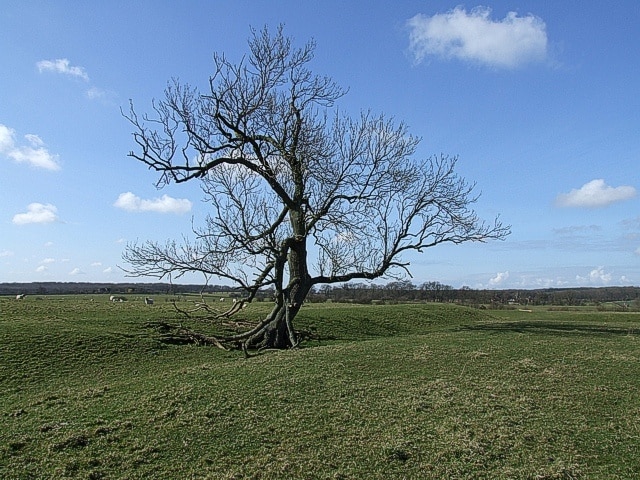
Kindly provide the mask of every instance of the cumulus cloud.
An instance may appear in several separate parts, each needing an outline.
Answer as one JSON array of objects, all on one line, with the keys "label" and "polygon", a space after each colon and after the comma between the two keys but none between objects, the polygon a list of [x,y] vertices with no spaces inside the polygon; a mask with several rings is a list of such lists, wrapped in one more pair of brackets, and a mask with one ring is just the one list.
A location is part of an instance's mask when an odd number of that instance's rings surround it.
[{"label": "cumulus cloud", "polygon": [[36,65],[40,73],[45,72],[52,72],[79,78],[85,81],[89,81],[89,77],[84,68],[79,66],[72,66],[69,60],[65,58],[61,59],[49,60],[43,60],[36,63]]},{"label": "cumulus cloud", "polygon": [[[494,288],[503,289],[510,288],[529,289],[554,288],[601,287],[615,285],[630,285],[635,284],[633,277],[635,277],[633,266],[617,266],[615,271],[604,266],[590,267],[541,267],[537,270],[509,272],[508,280],[504,277],[505,281],[498,286],[491,282],[478,284],[476,288],[481,289],[489,289]],[[502,274],[498,273],[493,279],[499,279]]]},{"label": "cumulus cloud", "polygon": [[626,186],[612,187],[607,185],[603,179],[595,179],[585,184],[578,189],[573,189],[568,193],[559,194],[556,200],[556,204],[561,207],[579,207],[588,208],[603,207],[621,201],[627,200],[636,196],[636,189],[631,186]]},{"label": "cumulus cloud", "polygon": [[42,264],[48,264],[56,262],[54,258],[46,258],[41,261]]},{"label": "cumulus cloud", "polygon": [[419,14],[407,21],[410,32],[410,51],[418,64],[426,57],[432,55],[447,59],[455,58],[492,67],[512,69],[528,63],[543,61],[547,56],[547,42],[546,25],[541,19],[531,14],[521,17],[515,12],[509,12],[504,19],[496,21],[491,19],[491,9],[486,7],[477,7],[468,12],[463,7],[457,7],[449,12],[430,16]]},{"label": "cumulus cloud", "polygon": [[46,266],[42,265],[41,265],[37,267],[35,271],[38,273],[46,272],[49,269]]},{"label": "cumulus cloud", "polygon": [[51,223],[58,220],[57,209],[54,205],[37,203],[29,204],[25,213],[21,213],[14,215],[12,222],[17,225],[22,225],[34,223]]},{"label": "cumulus cloud", "polygon": [[499,286],[500,285],[504,283],[509,277],[509,271],[504,271],[506,272],[498,272],[495,277],[489,279],[489,285],[493,287]]},{"label": "cumulus cloud", "polygon": [[132,212],[146,212],[169,213],[182,214],[190,211],[193,203],[187,199],[179,199],[173,198],[165,194],[162,197],[149,200],[140,198],[131,192],[127,192],[120,194],[113,206]]},{"label": "cumulus cloud", "polygon": [[591,270],[587,276],[576,275],[576,281],[582,284],[586,283],[594,285],[605,285],[611,282],[612,278],[612,274],[605,271],[603,266],[600,266],[592,270]]},{"label": "cumulus cloud", "polygon": [[85,273],[81,270],[82,269],[75,267],[77,268],[75,268],[69,272],[69,275],[81,275]]},{"label": "cumulus cloud", "polygon": [[9,257],[14,255],[14,252],[9,250],[4,250],[0,251],[0,258],[5,257]]},{"label": "cumulus cloud", "polygon": [[17,145],[15,138],[15,132],[16,131],[0,123],[0,154],[5,156],[18,163],[25,163],[34,167],[50,170],[59,170],[60,168],[57,155],[52,154],[44,147],[44,143],[39,136],[32,134],[27,134],[24,137],[29,145]]},{"label": "cumulus cloud", "polygon": [[107,274],[111,274],[113,272],[113,268],[112,267],[108,267],[103,270],[103,273]]}]

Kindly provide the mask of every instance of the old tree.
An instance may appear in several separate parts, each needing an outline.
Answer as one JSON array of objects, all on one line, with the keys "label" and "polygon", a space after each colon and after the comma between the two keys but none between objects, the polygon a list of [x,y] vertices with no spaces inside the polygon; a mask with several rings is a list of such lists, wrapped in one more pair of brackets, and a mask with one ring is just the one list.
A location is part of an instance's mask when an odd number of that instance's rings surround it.
[{"label": "old tree", "polygon": [[221,55],[214,56],[214,71],[204,92],[175,80],[169,83],[162,99],[154,102],[152,115],[138,115],[132,105],[127,117],[134,127],[133,134],[138,150],[129,155],[159,173],[158,186],[198,180],[211,209],[202,227],[194,228],[192,240],[129,244],[123,256],[132,275],[161,277],[194,272],[235,282],[244,292],[244,302],[250,302],[260,289],[268,287],[275,291],[275,304],[268,316],[244,333],[211,339],[220,345],[253,348],[289,348],[299,344],[293,322],[308,293],[316,285],[410,274],[403,254],[442,244],[504,238],[510,231],[497,218],[486,224],[471,208],[477,199],[473,186],[455,174],[456,158],[444,156],[422,159],[414,158],[419,139],[409,134],[405,124],[364,112],[354,119],[342,114],[335,104],[346,92],[327,77],[315,75],[309,69],[315,46],[313,41],[298,49],[280,29],[273,31],[251,31],[248,55],[236,64]]}]

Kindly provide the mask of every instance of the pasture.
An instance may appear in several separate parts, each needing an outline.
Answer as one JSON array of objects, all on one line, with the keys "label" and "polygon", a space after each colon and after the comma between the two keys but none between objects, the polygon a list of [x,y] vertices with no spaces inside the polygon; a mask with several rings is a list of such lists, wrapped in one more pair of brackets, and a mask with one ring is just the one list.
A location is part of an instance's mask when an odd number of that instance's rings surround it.
[{"label": "pasture", "polygon": [[[0,298],[0,479],[52,478],[309,479],[627,479],[640,477],[640,314],[585,311],[483,311],[448,305],[379,305],[313,304],[303,307],[296,324],[310,336],[299,350],[264,353],[246,360],[241,352],[226,352],[215,348],[163,343],[158,319],[205,331],[222,327],[196,319],[182,320],[171,304],[158,297],[153,305],[145,305],[143,298],[112,304],[105,295]],[[258,319],[270,305],[255,303],[241,313],[241,320]]]}]

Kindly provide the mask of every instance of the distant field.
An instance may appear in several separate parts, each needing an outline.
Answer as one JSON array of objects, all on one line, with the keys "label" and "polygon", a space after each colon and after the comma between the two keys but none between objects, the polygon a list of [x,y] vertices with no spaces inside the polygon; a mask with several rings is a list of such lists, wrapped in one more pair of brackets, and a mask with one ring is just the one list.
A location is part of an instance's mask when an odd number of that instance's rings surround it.
[{"label": "distant field", "polygon": [[[313,304],[303,307],[297,326],[311,336],[300,350],[267,353],[246,360],[240,352],[161,342],[161,330],[152,327],[158,320],[210,331],[220,328],[197,319],[183,320],[165,297],[155,297],[155,305],[145,305],[142,298],[130,295],[125,303],[111,303],[105,295],[85,296],[0,297],[0,478],[255,479],[623,479],[640,478],[640,314],[581,311],[482,311],[447,305],[375,305]],[[259,302],[242,311],[243,320],[257,320],[270,306]],[[180,297],[180,308],[193,308],[195,297]]]}]

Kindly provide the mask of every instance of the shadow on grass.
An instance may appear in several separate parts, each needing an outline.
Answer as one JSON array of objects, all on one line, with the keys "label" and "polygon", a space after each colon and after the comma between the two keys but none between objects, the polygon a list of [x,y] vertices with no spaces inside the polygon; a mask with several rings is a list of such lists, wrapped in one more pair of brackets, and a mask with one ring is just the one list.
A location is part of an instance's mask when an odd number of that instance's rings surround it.
[{"label": "shadow on grass", "polygon": [[534,321],[521,321],[519,322],[504,322],[488,323],[464,326],[461,330],[484,331],[497,333],[506,332],[571,336],[617,336],[636,335],[640,334],[640,328],[619,327],[613,326],[593,324],[566,323],[556,322]]}]

